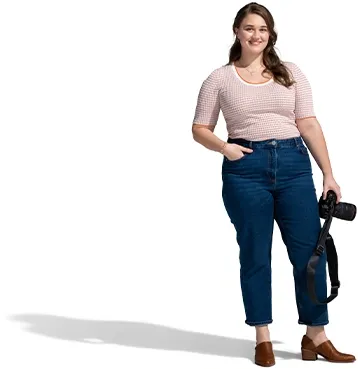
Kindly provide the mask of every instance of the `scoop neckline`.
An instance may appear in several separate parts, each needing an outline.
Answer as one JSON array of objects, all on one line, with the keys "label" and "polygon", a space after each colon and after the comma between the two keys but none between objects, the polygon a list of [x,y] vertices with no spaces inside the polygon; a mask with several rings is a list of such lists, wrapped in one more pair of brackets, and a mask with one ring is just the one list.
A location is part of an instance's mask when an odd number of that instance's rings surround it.
[{"label": "scoop neckline", "polygon": [[250,86],[257,86],[255,87],[263,86],[267,85],[273,82],[273,77],[271,77],[268,81],[264,82],[253,83],[245,80],[243,77],[241,77],[235,67],[234,63],[231,63],[230,65],[232,70],[234,73],[237,79],[244,84]]}]

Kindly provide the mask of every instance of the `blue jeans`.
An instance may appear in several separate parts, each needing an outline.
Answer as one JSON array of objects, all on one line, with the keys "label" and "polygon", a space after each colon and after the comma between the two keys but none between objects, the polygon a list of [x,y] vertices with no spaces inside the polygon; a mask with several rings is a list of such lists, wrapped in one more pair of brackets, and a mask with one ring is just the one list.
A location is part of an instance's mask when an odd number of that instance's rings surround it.
[{"label": "blue jeans", "polygon": [[[236,239],[239,246],[240,276],[242,295],[246,316],[245,323],[252,326],[272,323],[271,255],[274,219],[279,227],[283,241],[286,246],[289,259],[293,267],[296,303],[298,312],[298,323],[313,326],[328,324],[328,316],[327,305],[314,305],[308,295],[307,287],[306,268],[309,260],[316,246],[321,228],[317,198],[313,180],[311,163],[308,151],[301,137],[294,137],[289,139],[273,139],[262,141],[251,141],[227,138],[229,143],[234,143],[254,149],[252,153],[247,153],[240,159],[231,161],[224,156],[222,167],[222,195],[224,204],[229,217],[236,230]],[[321,257],[316,269],[316,292],[318,299],[325,299],[327,295],[326,252]],[[282,291],[282,301],[285,297],[285,291]]]}]

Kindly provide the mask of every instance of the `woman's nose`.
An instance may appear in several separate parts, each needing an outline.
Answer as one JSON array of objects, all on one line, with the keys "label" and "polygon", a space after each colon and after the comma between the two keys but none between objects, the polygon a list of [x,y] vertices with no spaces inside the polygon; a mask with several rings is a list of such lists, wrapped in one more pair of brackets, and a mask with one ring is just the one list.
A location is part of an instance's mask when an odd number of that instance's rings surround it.
[{"label": "woman's nose", "polygon": [[260,39],[260,31],[254,31],[254,36],[252,37],[256,40]]}]

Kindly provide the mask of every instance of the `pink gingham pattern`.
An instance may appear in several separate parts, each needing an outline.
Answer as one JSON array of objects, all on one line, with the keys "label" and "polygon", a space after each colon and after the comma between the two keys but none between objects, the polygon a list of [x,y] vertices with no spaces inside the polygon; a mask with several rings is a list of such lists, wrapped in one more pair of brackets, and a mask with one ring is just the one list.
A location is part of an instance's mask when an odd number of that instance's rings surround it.
[{"label": "pink gingham pattern", "polygon": [[194,115],[193,124],[206,125],[217,125],[220,110],[226,123],[228,136],[232,138],[243,138],[249,140],[257,141],[275,138],[282,139],[301,136],[295,120],[310,117],[315,117],[311,86],[305,75],[296,64],[289,62],[283,62],[291,71],[296,83],[288,89],[272,80],[259,84],[253,84],[249,83],[239,76],[233,64],[215,68],[203,82],[199,91]]}]

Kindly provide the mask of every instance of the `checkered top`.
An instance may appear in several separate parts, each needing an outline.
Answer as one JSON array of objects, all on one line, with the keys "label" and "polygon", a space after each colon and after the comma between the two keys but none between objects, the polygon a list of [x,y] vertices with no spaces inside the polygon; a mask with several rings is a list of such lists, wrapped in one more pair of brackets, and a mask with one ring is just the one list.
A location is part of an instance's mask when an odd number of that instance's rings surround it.
[{"label": "checkered top", "polygon": [[203,81],[198,95],[193,124],[206,125],[216,125],[221,111],[225,120],[229,138],[243,138],[249,140],[257,141],[275,138],[282,139],[300,136],[295,120],[315,116],[311,89],[309,81],[297,65],[291,62],[283,62],[292,73],[294,79],[297,83],[288,88],[277,83],[272,79],[266,82],[258,84],[249,83],[239,76],[233,64],[227,65],[217,68]]}]

